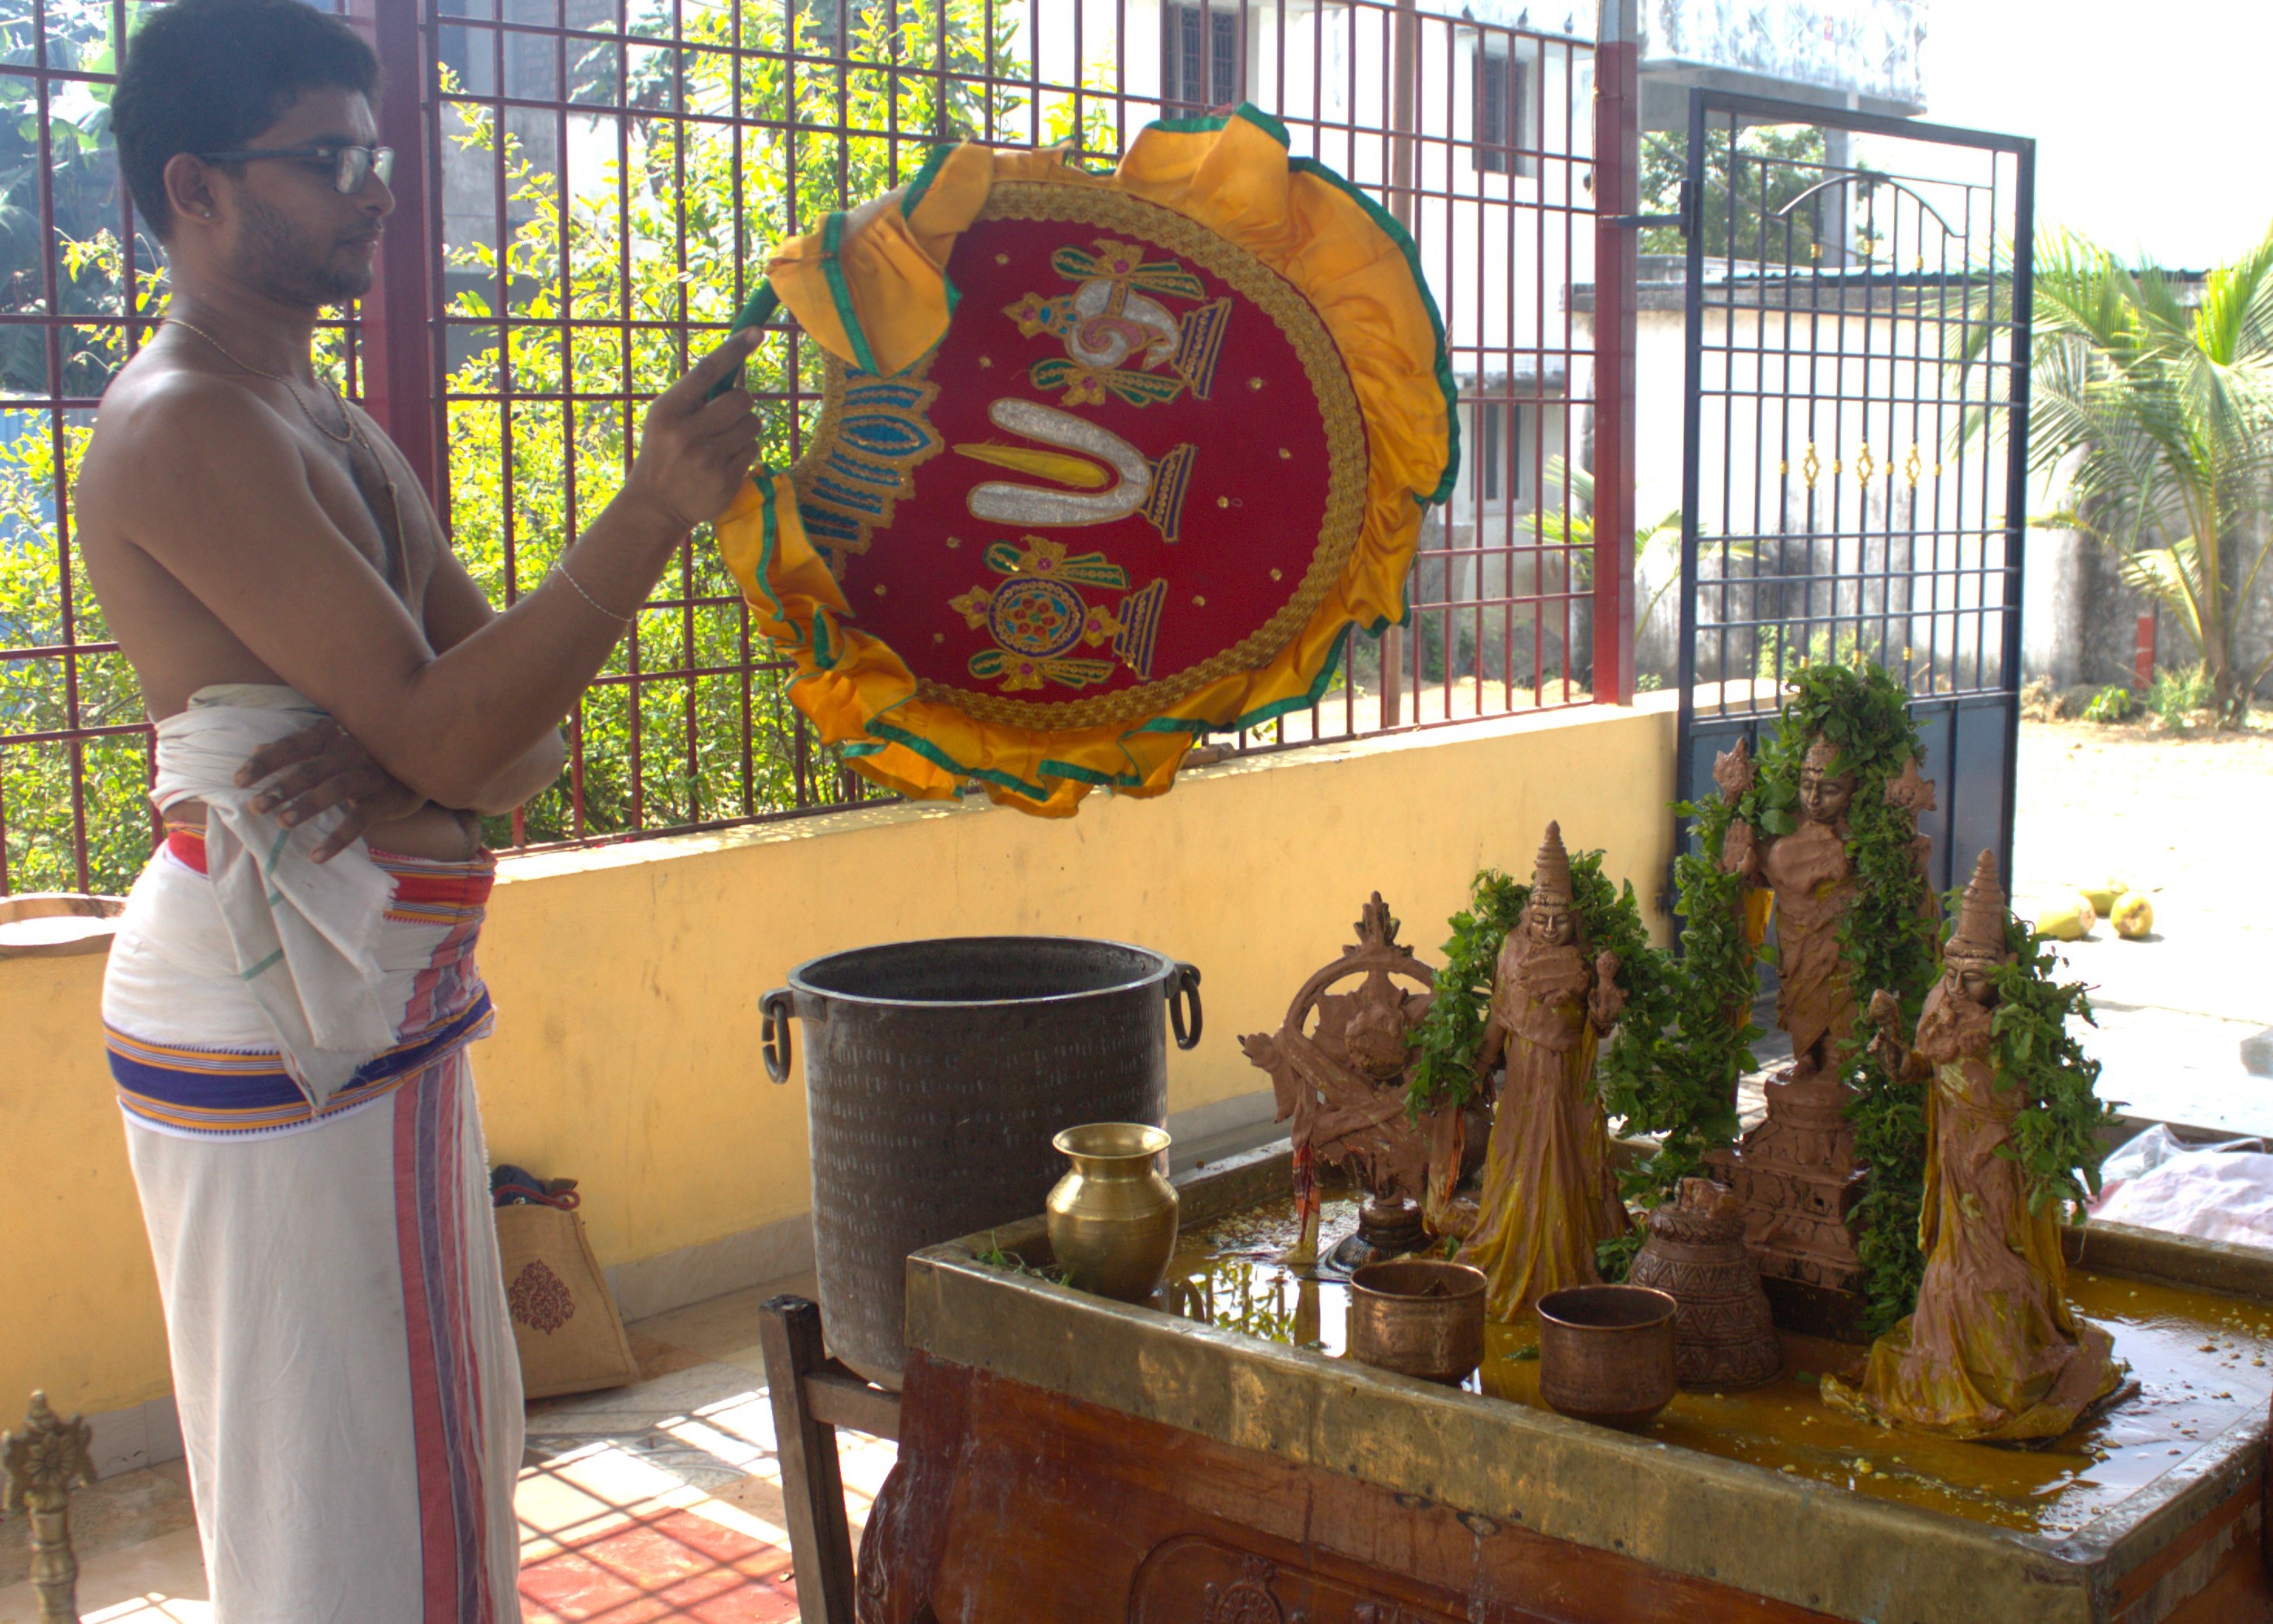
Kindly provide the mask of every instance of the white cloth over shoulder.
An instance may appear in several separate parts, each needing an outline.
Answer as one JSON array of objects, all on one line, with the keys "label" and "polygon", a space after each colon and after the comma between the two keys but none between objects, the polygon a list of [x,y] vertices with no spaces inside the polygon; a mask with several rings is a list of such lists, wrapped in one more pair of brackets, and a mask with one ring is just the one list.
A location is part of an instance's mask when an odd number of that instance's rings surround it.
[{"label": "white cloth over shoulder", "polygon": [[237,973],[272,1027],[289,1071],[319,1108],[364,1064],[395,1041],[395,1011],[389,1009],[378,949],[393,882],[372,861],[360,839],[319,866],[311,854],[345,813],[336,808],[293,829],[251,808],[259,790],[236,786],[234,776],[253,752],[326,718],[326,713],[289,686],[228,684],[198,689],[184,711],[158,722],[154,795],[161,811],[187,799],[205,803],[207,871],[235,954]]}]

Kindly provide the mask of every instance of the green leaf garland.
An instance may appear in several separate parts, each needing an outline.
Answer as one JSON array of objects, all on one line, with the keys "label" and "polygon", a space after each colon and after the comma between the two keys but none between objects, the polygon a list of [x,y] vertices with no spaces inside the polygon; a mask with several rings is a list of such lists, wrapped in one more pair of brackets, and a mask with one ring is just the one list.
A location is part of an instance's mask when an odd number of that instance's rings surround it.
[{"label": "green leaf garland", "polygon": [[[2118,1114],[2096,1094],[2100,1063],[2087,1056],[2070,1026],[2070,1017],[2096,1025],[2084,984],[2053,980],[2059,961],[2047,939],[2008,914],[2006,921],[2007,948],[2013,959],[1992,972],[1999,999],[1991,1018],[1999,1086],[2019,1086],[2026,1096],[2011,1128],[2012,1146],[1999,1150],[2021,1162],[2030,1214],[2054,1201],[2068,1210],[2062,1216],[2079,1216],[2083,1204],[2100,1190],[2100,1168],[2108,1149],[2102,1132],[2118,1120]],[[1961,893],[1953,892],[1947,908],[1954,918]]]}]

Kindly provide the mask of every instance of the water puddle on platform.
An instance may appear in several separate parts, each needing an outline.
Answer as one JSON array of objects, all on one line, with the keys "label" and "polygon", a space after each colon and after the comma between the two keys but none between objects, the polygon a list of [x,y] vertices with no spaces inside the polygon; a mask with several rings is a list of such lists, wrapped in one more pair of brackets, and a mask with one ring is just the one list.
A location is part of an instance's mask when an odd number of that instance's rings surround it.
[{"label": "water puddle on platform", "polygon": [[[2273,1387],[2273,1306],[2072,1269],[2067,1290],[2079,1312],[2109,1330],[2140,1391],[2052,1444],[2031,1448],[1969,1443],[1874,1426],[1825,1404],[1816,1387],[1822,1373],[1858,1373],[1864,1349],[1787,1333],[1785,1373],[1778,1381],[1745,1392],[1681,1394],[1646,1432],[1649,1438],[1882,1499],[2054,1537],[2069,1533],[2172,1470],[2236,1423],[2265,1415]],[[1331,1269],[1302,1270],[1278,1260],[1298,1237],[1291,1199],[1248,1208],[1184,1234],[1159,1303],[1186,1318],[1279,1343],[1342,1355],[1348,1288]],[[1535,1320],[1523,1326],[1489,1326],[1484,1362],[1464,1387],[1509,1402],[1539,1407]],[[1323,1259],[1356,1227],[1357,1201],[1330,1198],[1324,1204],[1318,1252]]]}]

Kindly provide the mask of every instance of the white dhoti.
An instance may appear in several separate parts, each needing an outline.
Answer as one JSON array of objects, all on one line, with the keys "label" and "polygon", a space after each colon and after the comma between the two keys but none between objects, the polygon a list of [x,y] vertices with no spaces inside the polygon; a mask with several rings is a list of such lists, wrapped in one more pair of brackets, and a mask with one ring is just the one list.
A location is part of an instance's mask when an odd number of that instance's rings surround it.
[{"label": "white dhoti", "polygon": [[492,865],[374,857],[389,883],[369,959],[394,1041],[321,1097],[295,1079],[274,1022],[251,992],[198,838],[176,831],[138,880],[109,959],[103,1007],[110,1056],[167,1318],[176,1394],[217,1624],[513,1624],[519,1546],[512,1500],[523,1435],[519,1370],[503,1293],[482,1134],[465,1046],[489,1030],[489,1001],[472,959]]}]

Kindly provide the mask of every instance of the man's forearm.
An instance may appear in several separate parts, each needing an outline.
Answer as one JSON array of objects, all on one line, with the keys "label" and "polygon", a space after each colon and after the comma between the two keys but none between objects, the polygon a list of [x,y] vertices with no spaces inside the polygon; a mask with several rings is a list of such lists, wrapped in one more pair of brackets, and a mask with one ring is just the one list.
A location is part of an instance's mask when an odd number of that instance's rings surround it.
[{"label": "man's forearm", "polygon": [[[369,741],[390,771],[439,803],[476,808],[497,798],[521,771],[535,771],[530,756],[568,714],[625,632],[618,615],[633,614],[651,590],[684,537],[670,522],[619,496],[564,557],[574,580],[551,580],[426,666],[413,680],[413,701],[394,739]],[[527,793],[542,788],[559,771],[558,762]]]},{"label": "man's forearm", "polygon": [[557,727],[484,785],[466,808],[485,816],[501,816],[512,812],[552,785],[559,777],[566,761],[566,744]]}]

